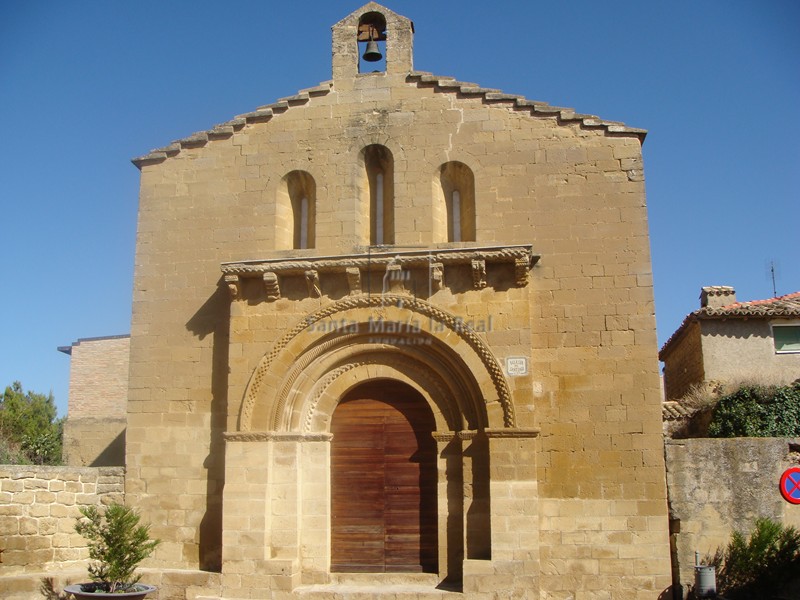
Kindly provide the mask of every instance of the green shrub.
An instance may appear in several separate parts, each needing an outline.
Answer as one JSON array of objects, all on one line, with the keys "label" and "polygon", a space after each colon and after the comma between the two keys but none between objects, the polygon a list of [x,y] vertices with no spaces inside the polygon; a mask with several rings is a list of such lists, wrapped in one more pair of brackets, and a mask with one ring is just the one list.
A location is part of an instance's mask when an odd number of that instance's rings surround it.
[{"label": "green shrub", "polygon": [[714,410],[708,432],[710,437],[728,438],[733,437],[793,437],[800,436],[800,386],[795,384],[791,386],[778,386],[744,385],[732,393],[722,397]]},{"label": "green shrub", "polygon": [[761,518],[756,521],[754,529],[747,539],[742,532],[736,531],[731,535],[731,540],[725,549],[718,549],[711,562],[716,568],[717,593],[733,600],[771,598],[785,586],[800,575],[800,533],[793,527],[787,527],[768,518]]},{"label": "green shrub", "polygon": [[149,525],[139,525],[140,517],[134,509],[116,503],[108,506],[103,514],[94,506],[80,507],[82,517],[77,520],[75,530],[88,540],[89,558],[94,562],[88,569],[92,580],[99,583],[103,591],[113,593],[119,590],[126,590],[141,579],[133,574],[140,562],[149,556],[161,540],[151,540],[149,536]]}]

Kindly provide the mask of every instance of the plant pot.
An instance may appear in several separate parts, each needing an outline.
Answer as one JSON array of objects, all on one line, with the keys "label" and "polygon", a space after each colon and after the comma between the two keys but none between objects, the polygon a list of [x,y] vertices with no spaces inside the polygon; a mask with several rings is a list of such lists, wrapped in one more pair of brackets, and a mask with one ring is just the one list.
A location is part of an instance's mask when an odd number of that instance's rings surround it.
[{"label": "plant pot", "polygon": [[144,584],[134,584],[129,591],[118,593],[111,593],[102,591],[102,584],[92,583],[79,584],[69,585],[64,588],[64,591],[73,595],[76,600],[96,600],[100,598],[115,599],[138,600],[143,600],[148,593],[156,591],[157,587]]}]

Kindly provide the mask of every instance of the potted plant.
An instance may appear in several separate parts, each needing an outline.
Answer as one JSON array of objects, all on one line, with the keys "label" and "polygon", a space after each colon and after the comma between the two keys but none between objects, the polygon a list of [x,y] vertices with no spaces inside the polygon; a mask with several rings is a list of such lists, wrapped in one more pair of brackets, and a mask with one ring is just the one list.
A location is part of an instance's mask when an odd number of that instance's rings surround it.
[{"label": "potted plant", "polygon": [[65,586],[64,591],[71,594],[78,600],[88,600],[107,597],[139,600],[144,598],[148,592],[156,591],[156,587],[138,583],[141,576],[134,576],[134,572],[140,562],[149,556],[161,541],[156,539],[150,540],[149,525],[139,525],[140,517],[133,508],[116,503],[109,505],[103,513],[96,506],[80,507],[81,516],[77,519],[75,530],[88,540],[89,557],[93,562],[88,569],[92,582]]}]

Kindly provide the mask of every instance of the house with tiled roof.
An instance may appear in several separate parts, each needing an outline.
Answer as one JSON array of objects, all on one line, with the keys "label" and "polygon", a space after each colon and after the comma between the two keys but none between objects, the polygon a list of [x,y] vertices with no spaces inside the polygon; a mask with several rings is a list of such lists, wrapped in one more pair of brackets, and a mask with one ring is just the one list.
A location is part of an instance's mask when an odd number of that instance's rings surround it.
[{"label": "house with tiled roof", "polygon": [[750,379],[777,384],[788,384],[800,377],[800,291],[764,300],[737,302],[734,287],[722,286],[703,287],[700,295],[701,307],[688,315],[659,352],[659,358],[664,364],[664,383],[665,397],[668,401],[681,398],[695,386],[702,384],[733,383]]}]

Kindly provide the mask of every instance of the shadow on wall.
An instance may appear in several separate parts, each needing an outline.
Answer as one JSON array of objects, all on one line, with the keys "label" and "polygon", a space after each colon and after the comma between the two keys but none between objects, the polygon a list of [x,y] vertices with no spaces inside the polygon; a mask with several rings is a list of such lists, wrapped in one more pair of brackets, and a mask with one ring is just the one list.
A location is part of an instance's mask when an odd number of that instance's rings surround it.
[{"label": "shadow on wall", "polygon": [[222,491],[224,483],[224,434],[227,424],[227,408],[229,325],[230,299],[228,287],[221,277],[217,288],[186,324],[187,330],[202,340],[209,334],[213,335],[211,386],[211,415],[209,452],[202,465],[207,469],[206,510],[201,520],[199,530],[200,570],[219,572],[222,566]]},{"label": "shadow on wall", "polygon": [[111,443],[91,462],[90,467],[125,466],[125,451],[126,429],[123,429]]}]

